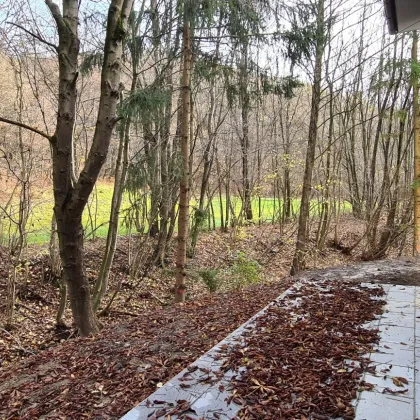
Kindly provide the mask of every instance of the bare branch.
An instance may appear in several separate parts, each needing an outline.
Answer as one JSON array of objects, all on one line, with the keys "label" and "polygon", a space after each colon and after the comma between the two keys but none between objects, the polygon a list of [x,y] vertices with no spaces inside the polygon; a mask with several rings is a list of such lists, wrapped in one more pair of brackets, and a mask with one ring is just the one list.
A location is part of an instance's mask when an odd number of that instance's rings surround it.
[{"label": "bare branch", "polygon": [[66,28],[64,20],[59,8],[57,4],[50,0],[45,0],[45,2],[51,13],[53,17],[56,22],[59,32],[60,31],[64,30]]},{"label": "bare branch", "polygon": [[23,128],[33,132],[37,134],[42,136],[50,141],[51,141],[51,136],[38,129],[19,122],[2,117],[0,117],[0,122],[4,122],[5,123]]},{"label": "bare branch", "polygon": [[26,33],[30,35],[46,45],[58,51],[58,47],[54,44],[49,42],[41,37],[41,36],[34,33],[28,30],[24,27],[16,23],[10,22],[6,22],[6,23],[14,26],[22,30]]}]

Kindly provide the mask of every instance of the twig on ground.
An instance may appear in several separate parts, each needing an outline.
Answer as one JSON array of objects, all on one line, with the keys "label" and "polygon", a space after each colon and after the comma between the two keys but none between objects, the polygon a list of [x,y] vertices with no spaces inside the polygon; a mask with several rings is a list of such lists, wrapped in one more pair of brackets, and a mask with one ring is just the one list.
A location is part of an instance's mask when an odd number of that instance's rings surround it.
[{"label": "twig on ground", "polygon": [[0,330],[10,336],[18,345],[19,346],[14,348],[18,350],[29,354],[36,354],[33,352],[23,347],[23,346],[19,340],[19,339],[15,337],[15,336],[5,329],[1,328],[0,329]]}]

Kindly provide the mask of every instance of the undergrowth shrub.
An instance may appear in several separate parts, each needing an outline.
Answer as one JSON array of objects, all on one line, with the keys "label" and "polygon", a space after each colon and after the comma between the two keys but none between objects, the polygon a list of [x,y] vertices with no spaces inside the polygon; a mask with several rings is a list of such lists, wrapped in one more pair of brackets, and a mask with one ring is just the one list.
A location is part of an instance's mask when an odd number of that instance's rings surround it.
[{"label": "undergrowth shrub", "polygon": [[225,270],[226,282],[230,284],[232,288],[240,288],[252,284],[258,283],[260,279],[261,272],[261,268],[260,264],[256,261],[252,259],[247,257],[244,252],[239,252],[236,259],[231,267],[229,267]]},{"label": "undergrowth shrub", "polygon": [[218,290],[224,290],[239,289],[245,286],[258,283],[260,280],[262,268],[258,262],[249,258],[242,252],[239,251],[232,265],[223,269],[213,269],[201,270],[199,273],[201,278],[208,288],[210,292],[214,292]]},{"label": "undergrowth shrub", "polygon": [[219,275],[219,270],[213,269],[209,269],[207,270],[203,270],[199,273],[203,281],[206,285],[211,293],[215,292],[219,289],[220,283],[219,285],[218,273]]}]

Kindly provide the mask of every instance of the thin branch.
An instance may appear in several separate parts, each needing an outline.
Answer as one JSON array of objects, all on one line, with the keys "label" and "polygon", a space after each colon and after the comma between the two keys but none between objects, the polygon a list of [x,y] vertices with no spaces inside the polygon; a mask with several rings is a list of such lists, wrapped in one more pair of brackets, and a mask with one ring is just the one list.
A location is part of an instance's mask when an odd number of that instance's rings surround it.
[{"label": "thin branch", "polygon": [[[256,37],[271,36],[278,36],[282,35],[282,33],[277,31],[273,32],[261,33],[252,33],[241,35],[228,34],[222,35],[218,35],[198,36],[194,36],[193,39],[196,40],[209,40],[220,39],[237,39],[243,37],[241,36],[248,38]],[[150,38],[152,37],[147,37]]]},{"label": "thin branch", "polygon": [[35,133],[51,141],[51,136],[36,128],[26,125],[26,124],[11,120],[8,119],[3,117],[0,117],[0,122],[3,122],[8,124],[13,125],[26,129]]},{"label": "thin branch", "polygon": [[19,339],[14,336],[9,332],[6,329],[0,328],[0,331],[3,332],[11,337],[18,345],[18,347],[13,346],[14,348],[22,351],[29,354],[35,354],[34,352],[30,350],[23,347],[21,341],[20,343]]},{"label": "thin branch", "polygon": [[58,51],[58,46],[57,46],[54,44],[49,42],[40,36],[30,31],[24,27],[16,23],[10,22],[6,22],[6,23],[14,26],[22,30],[26,33],[30,35],[46,45]]}]

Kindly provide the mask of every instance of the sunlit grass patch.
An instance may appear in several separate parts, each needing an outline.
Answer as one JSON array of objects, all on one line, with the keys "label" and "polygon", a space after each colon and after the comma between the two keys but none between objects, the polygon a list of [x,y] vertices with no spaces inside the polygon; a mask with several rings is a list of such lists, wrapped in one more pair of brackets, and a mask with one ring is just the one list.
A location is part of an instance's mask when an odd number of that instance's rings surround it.
[{"label": "sunlit grass patch", "polygon": [[[90,198],[83,215],[83,220],[86,238],[99,237],[106,237],[108,230],[108,224],[113,191],[113,183],[101,181],[97,184]],[[53,193],[51,188],[34,191],[32,195],[32,208],[27,227],[28,234],[27,239],[29,244],[43,244],[49,242],[53,209]],[[254,197],[252,201],[253,222],[260,222],[264,223],[279,219],[281,214],[281,201],[268,197]],[[221,226],[222,219],[225,220],[227,200],[223,196],[220,203],[220,198],[213,198],[212,203],[212,211],[209,211],[206,220],[203,225],[203,229]],[[124,220],[127,211],[131,206],[128,194],[124,193],[122,202],[119,226],[119,234],[126,234],[128,230]],[[236,218],[241,218],[242,200],[238,197],[232,195],[230,209],[230,220],[232,220],[232,209]],[[317,216],[320,211],[320,204],[314,199],[311,206],[311,216]],[[1,223],[4,240],[10,226],[7,218],[2,218]],[[292,215],[298,216],[300,200],[292,199]],[[349,212],[352,206],[347,202],[341,202],[341,212]],[[197,204],[196,200],[191,200],[191,214],[193,214]]]}]

